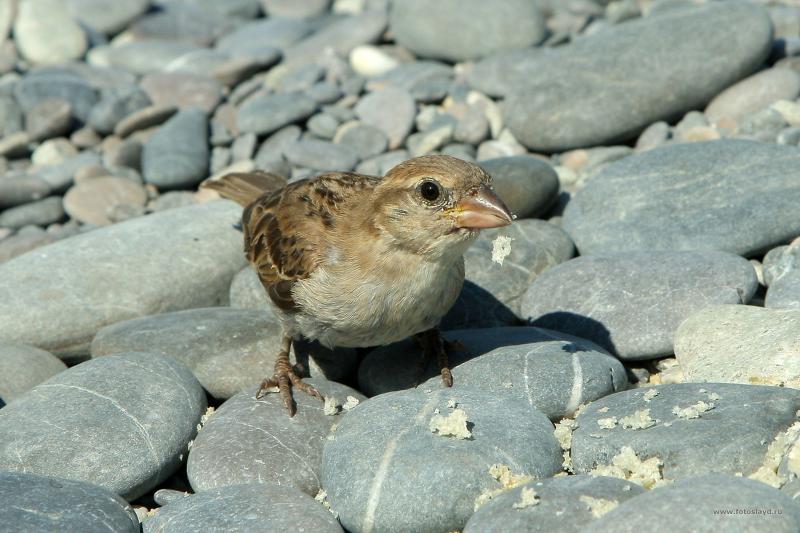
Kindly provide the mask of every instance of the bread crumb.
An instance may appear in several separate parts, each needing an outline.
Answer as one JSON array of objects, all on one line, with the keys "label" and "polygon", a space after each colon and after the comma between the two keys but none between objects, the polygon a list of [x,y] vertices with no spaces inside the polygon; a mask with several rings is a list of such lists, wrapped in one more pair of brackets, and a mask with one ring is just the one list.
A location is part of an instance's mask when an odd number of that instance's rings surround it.
[{"label": "bread crumb", "polygon": [[500,235],[493,241],[492,256],[492,261],[497,263],[502,266],[504,260],[511,252],[511,243],[512,239],[506,236]]},{"label": "bread crumb", "polygon": [[597,413],[606,413],[609,411],[609,407],[607,406],[605,407],[599,408],[597,411]]},{"label": "bread crumb", "polygon": [[613,457],[610,465],[598,465],[589,473],[594,476],[609,476],[627,480],[649,489],[664,483],[661,471],[663,464],[660,458],[654,456],[643,461],[638,457],[632,448],[628,446],[624,446],[618,454]]},{"label": "bread crumb", "polygon": [[450,414],[446,416],[435,414],[431,419],[429,423],[429,428],[431,432],[443,436],[451,436],[460,439],[470,439],[472,434],[467,424],[467,415],[463,409],[458,408],[453,410]]},{"label": "bread crumb", "polygon": [[800,422],[796,422],[784,431],[778,434],[768,448],[762,465],[754,472],[748,476],[748,478],[763,482],[775,488],[780,489],[788,480],[786,476],[781,475],[778,471],[783,458],[787,457],[789,471],[795,474],[797,473],[794,469],[798,468],[797,457],[798,453],[797,446],[798,435],[800,435]]},{"label": "bread crumb", "polygon": [[624,429],[645,429],[655,425],[657,421],[650,417],[650,409],[643,409],[635,412],[631,415],[621,418],[620,422]]},{"label": "bread crumb", "polygon": [[622,489],[623,491],[628,492],[631,490],[631,486],[630,485],[626,485],[622,487]]},{"label": "bread crumb", "polygon": [[341,405],[338,399],[332,396],[326,396],[324,399],[323,413],[328,416],[333,416],[338,414],[340,410]]},{"label": "bread crumb", "polygon": [[342,406],[345,411],[350,411],[360,403],[359,399],[353,396],[348,395],[343,405]]},{"label": "bread crumb", "polygon": [[451,409],[455,409],[457,406],[458,405],[455,399],[449,399],[447,403],[447,407]]},{"label": "bread crumb", "polygon": [[198,432],[202,429],[209,419],[214,413],[216,409],[212,406],[209,406],[201,417],[199,422],[196,428]]},{"label": "bread crumb", "polygon": [[524,487],[521,489],[520,500],[521,501],[513,503],[512,508],[517,509],[522,509],[536,505],[540,502],[536,492],[533,488],[528,487]]},{"label": "bread crumb", "polygon": [[597,425],[604,429],[612,429],[617,426],[618,421],[617,417],[609,417],[607,418],[602,418],[597,420]]},{"label": "bread crumb", "polygon": [[643,396],[643,400],[646,402],[650,402],[653,398],[659,394],[659,391],[654,388],[651,388],[645,392]]},{"label": "bread crumb", "polygon": [[585,495],[579,497],[580,501],[586,504],[594,517],[599,518],[617,507],[620,503],[616,500],[612,500],[600,498],[596,498]]},{"label": "bread crumb", "polygon": [[338,519],[338,513],[332,509],[331,505],[327,498],[327,493],[322,489],[320,489],[314,498],[317,501]]},{"label": "bread crumb", "polygon": [[708,399],[713,402],[716,401],[720,400],[721,398],[719,394],[712,392],[708,392],[707,395],[708,395]]},{"label": "bread crumb", "polygon": [[573,432],[576,426],[575,419],[565,418],[555,424],[554,435],[563,451],[563,455],[562,468],[567,472],[573,472],[573,466],[570,451]]},{"label": "bread crumb", "polygon": [[707,403],[701,400],[695,404],[682,409],[678,406],[673,406],[672,413],[680,418],[687,419],[694,419],[699,418],[701,413],[711,410],[716,406],[712,403]]},{"label": "bread crumb", "polygon": [[514,474],[507,465],[501,464],[494,464],[489,467],[489,473],[492,478],[500,484],[500,488],[489,489],[480,494],[475,500],[474,505],[474,511],[487,503],[496,496],[518,486],[533,480],[532,476],[524,474]]}]

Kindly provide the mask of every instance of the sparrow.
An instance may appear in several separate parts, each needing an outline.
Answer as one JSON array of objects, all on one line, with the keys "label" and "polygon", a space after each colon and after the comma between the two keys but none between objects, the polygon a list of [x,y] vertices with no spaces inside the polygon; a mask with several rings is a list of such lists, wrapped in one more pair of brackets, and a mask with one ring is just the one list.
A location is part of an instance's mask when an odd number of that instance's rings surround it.
[{"label": "sparrow", "polygon": [[245,254],[268,294],[284,333],[273,376],[263,381],[256,398],[277,387],[290,416],[295,415],[292,386],[322,400],[320,393],[300,378],[300,370],[289,363],[292,341],[302,336],[328,347],[363,347],[385,345],[413,336],[423,349],[422,369],[435,356],[445,385],[452,386],[453,380],[438,324],[457,299],[464,281],[464,253],[483,229],[509,225],[513,217],[502,200],[493,192],[492,179],[480,166],[449,156],[433,155],[410,159],[394,167],[383,178],[352,173],[329,173],[283,185],[283,178],[262,172],[228,174],[219,179],[206,181],[203,185],[244,206],[242,221]]}]

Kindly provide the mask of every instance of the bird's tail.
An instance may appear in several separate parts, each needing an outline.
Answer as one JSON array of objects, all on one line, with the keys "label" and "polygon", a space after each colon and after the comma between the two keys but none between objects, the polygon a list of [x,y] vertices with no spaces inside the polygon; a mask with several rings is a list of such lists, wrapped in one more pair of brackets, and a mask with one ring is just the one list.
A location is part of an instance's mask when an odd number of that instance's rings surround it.
[{"label": "bird's tail", "polygon": [[283,187],[287,183],[284,178],[275,174],[262,171],[256,171],[245,173],[233,173],[225,175],[220,178],[207,180],[202,183],[201,187],[215,190],[224,198],[232,200],[243,206],[247,206],[263,194]]}]

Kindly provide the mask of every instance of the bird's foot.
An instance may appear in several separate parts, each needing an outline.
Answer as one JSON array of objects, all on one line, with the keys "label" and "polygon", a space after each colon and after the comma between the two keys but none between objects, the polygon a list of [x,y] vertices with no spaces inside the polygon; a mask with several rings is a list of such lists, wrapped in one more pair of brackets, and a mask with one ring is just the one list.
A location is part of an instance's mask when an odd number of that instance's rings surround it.
[{"label": "bird's foot", "polygon": [[423,355],[417,366],[416,381],[415,386],[418,386],[422,381],[429,362],[435,359],[440,369],[443,384],[447,387],[452,387],[453,383],[453,377],[449,365],[448,354],[448,350],[452,349],[465,350],[465,347],[459,341],[445,341],[441,336],[437,327],[415,335],[415,339],[422,348]]},{"label": "bird's foot", "polygon": [[289,358],[289,349],[291,345],[291,339],[288,337],[288,344],[284,338],[284,347],[279,354],[275,364],[275,374],[270,378],[264,379],[256,394],[256,399],[259,399],[268,393],[270,388],[277,388],[290,417],[293,417],[296,412],[296,404],[293,398],[292,389],[296,388],[324,402],[323,396],[311,385],[302,381],[301,375],[303,371],[301,365],[291,365]]}]

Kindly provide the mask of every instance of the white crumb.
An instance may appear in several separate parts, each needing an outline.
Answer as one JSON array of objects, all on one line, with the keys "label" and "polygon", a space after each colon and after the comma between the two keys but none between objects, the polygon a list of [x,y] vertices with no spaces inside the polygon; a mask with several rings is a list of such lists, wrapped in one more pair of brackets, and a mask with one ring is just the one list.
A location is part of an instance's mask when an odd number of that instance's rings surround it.
[{"label": "white crumb", "polygon": [[536,505],[540,502],[536,492],[533,488],[528,487],[524,487],[521,489],[520,500],[521,501],[513,503],[512,508],[517,509],[522,509]]},{"label": "white crumb", "polygon": [[198,432],[202,429],[209,419],[215,412],[215,407],[209,406],[201,417],[200,421],[196,428]]},{"label": "white crumb", "polygon": [[469,439],[473,436],[467,425],[467,413],[462,409],[458,408],[453,410],[450,414],[446,416],[436,414],[430,419],[429,428],[431,432],[443,436],[451,436],[460,439]]},{"label": "white crumb", "polygon": [[720,400],[721,398],[719,394],[712,392],[708,392],[707,395],[708,395],[708,399],[713,402],[716,401]]},{"label": "white crumb", "polygon": [[602,418],[597,420],[597,425],[604,429],[612,429],[617,426],[618,421],[617,417],[608,417],[606,418]]},{"label": "white crumb", "polygon": [[624,429],[645,429],[655,425],[657,421],[650,417],[650,409],[643,409],[635,412],[631,415],[621,418],[620,422]]},{"label": "white crumb", "polygon": [[611,500],[600,498],[595,498],[587,495],[583,495],[578,499],[587,505],[593,516],[597,518],[601,517],[610,511],[616,508],[620,503],[616,500]]},{"label": "white crumb", "polygon": [[314,498],[317,501],[330,512],[334,515],[334,517],[338,519],[338,513],[333,510],[327,498],[327,494],[325,490],[320,489]]},{"label": "white crumb", "polygon": [[534,479],[532,476],[524,474],[514,474],[507,465],[501,464],[496,464],[489,467],[489,473],[492,478],[500,484],[500,487],[484,491],[475,499],[474,506],[474,510],[476,510],[498,495]]},{"label": "white crumb", "polygon": [[609,411],[609,407],[607,406],[605,407],[599,408],[597,411],[597,413],[606,413]]},{"label": "white crumb", "polygon": [[631,447],[624,446],[619,453],[612,458],[611,464],[607,465],[599,465],[589,472],[594,476],[609,476],[627,480],[649,489],[664,483],[661,471],[663,463],[661,459],[657,457],[652,457],[643,461],[639,458]]},{"label": "white crumb", "polygon": [[643,400],[646,402],[650,402],[653,398],[659,394],[659,391],[654,388],[650,388],[652,389],[647,390],[643,396]]},{"label": "white crumb", "polygon": [[680,418],[687,419],[694,419],[699,418],[701,413],[711,410],[716,406],[712,403],[707,403],[703,401],[700,401],[695,404],[684,408],[677,406],[673,406],[672,413]]},{"label": "white crumb", "polygon": [[345,411],[350,411],[360,403],[359,399],[353,396],[348,395],[343,405],[342,406]]},{"label": "white crumb", "polygon": [[456,408],[458,404],[455,399],[449,399],[447,403],[447,407],[451,409],[455,409]]},{"label": "white crumb", "polygon": [[573,432],[576,426],[575,419],[565,418],[555,424],[554,435],[563,451],[563,455],[562,468],[567,472],[573,472],[573,466],[570,451]]},{"label": "white crumb", "polygon": [[798,467],[798,445],[797,440],[800,433],[800,422],[796,422],[784,431],[778,434],[768,448],[762,465],[754,472],[747,477],[757,480],[779,489],[789,480],[778,471],[782,461],[786,458],[789,472],[796,475]]},{"label": "white crumb", "polygon": [[326,396],[324,402],[323,413],[328,416],[333,416],[338,414],[340,409],[341,404],[337,398],[332,396]]},{"label": "white crumb", "polygon": [[492,261],[497,263],[502,266],[504,260],[511,252],[511,243],[512,239],[506,236],[500,235],[493,241],[492,256]]}]

